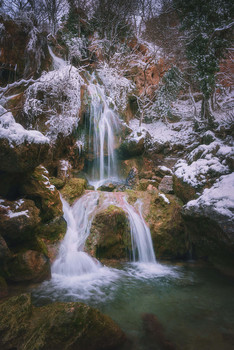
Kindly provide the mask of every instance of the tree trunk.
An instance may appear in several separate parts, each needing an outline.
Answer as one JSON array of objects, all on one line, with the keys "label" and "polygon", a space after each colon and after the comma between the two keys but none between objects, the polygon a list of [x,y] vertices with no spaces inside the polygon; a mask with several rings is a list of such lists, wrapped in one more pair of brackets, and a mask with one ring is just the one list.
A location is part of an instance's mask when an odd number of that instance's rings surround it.
[{"label": "tree trunk", "polygon": [[214,118],[213,114],[212,113],[210,108],[209,99],[208,99],[203,95],[202,101],[201,112],[201,117],[204,121],[207,126],[208,129],[213,129],[215,127]]}]

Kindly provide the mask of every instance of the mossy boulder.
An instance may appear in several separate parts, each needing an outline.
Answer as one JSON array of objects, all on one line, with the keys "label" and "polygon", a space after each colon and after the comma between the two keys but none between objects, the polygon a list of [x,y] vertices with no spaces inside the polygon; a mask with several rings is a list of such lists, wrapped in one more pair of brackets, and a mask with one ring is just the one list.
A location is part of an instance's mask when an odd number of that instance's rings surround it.
[{"label": "mossy boulder", "polygon": [[47,240],[51,243],[52,242],[61,241],[65,235],[67,228],[67,224],[64,218],[60,216],[46,223],[41,224],[37,229],[37,235]]},{"label": "mossy boulder", "polygon": [[17,254],[9,260],[5,269],[6,275],[6,279],[10,281],[17,282],[27,281],[40,282],[46,279],[49,279],[51,275],[49,259],[43,253],[36,251],[31,250],[27,250]]},{"label": "mossy boulder", "polygon": [[31,297],[27,294],[23,294],[9,299],[0,305],[0,348],[3,350],[15,349],[20,350],[65,350],[71,350],[75,349],[84,350],[110,350],[118,348],[125,342],[125,336],[119,326],[106,315],[101,314],[98,310],[81,303],[55,303],[42,307],[34,307],[31,302]]},{"label": "mossy boulder", "polygon": [[62,203],[60,199],[59,193],[55,187],[50,183],[48,176],[48,171],[42,166],[38,166],[27,178],[22,187],[22,191],[24,195],[31,199],[33,199],[40,210],[40,214],[43,222],[46,222],[52,220],[57,217],[63,216]]},{"label": "mossy boulder", "polygon": [[84,192],[87,187],[87,183],[85,179],[79,178],[71,178],[71,179],[67,181],[65,185],[61,191],[61,193],[63,197],[69,204],[73,204],[73,202],[81,196]]},{"label": "mossy boulder", "polygon": [[169,259],[186,258],[188,251],[188,240],[183,219],[181,213],[182,204],[174,195],[166,195],[167,199],[170,203],[167,203],[154,186],[153,190],[141,191],[127,191],[128,197],[128,202],[133,205],[137,198],[142,201],[142,213],[144,218],[150,227],[155,252],[157,258]]},{"label": "mossy boulder", "polygon": [[190,185],[182,180],[182,179],[175,176],[173,176],[173,189],[176,196],[182,200],[184,204],[193,199],[196,198],[196,189],[194,188]]},{"label": "mossy boulder", "polygon": [[35,235],[35,230],[41,221],[39,214],[40,212],[33,201],[28,199],[19,199],[21,200],[13,201],[1,200],[0,209],[0,231],[3,237],[9,246],[15,246],[20,243],[25,241],[34,239]]},{"label": "mossy boulder", "polygon": [[146,191],[149,185],[155,186],[154,187],[158,185],[158,182],[156,180],[144,179],[140,179],[138,185],[136,186],[136,190],[139,191]]},{"label": "mossy boulder", "polygon": [[54,185],[59,191],[65,184],[65,180],[59,179],[61,178],[54,177],[50,177],[49,179],[51,184]]},{"label": "mossy boulder", "polygon": [[115,259],[128,258],[131,250],[131,241],[130,230],[127,216],[123,209],[118,207],[114,205],[110,205],[105,209],[97,213],[93,220],[89,236],[86,243],[86,247],[89,252],[94,256],[100,258]]}]

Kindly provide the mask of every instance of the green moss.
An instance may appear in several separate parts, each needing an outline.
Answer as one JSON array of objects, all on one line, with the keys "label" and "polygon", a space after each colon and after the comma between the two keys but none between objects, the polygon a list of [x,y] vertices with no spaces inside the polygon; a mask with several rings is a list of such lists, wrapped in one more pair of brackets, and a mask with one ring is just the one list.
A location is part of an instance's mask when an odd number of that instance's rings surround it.
[{"label": "green moss", "polygon": [[53,220],[47,223],[41,224],[37,231],[37,234],[41,237],[45,239],[51,243],[52,242],[54,242],[62,240],[66,233],[67,228],[67,224],[63,217],[58,217]]},{"label": "green moss", "polygon": [[0,341],[2,350],[14,348],[28,350],[33,350],[54,349],[59,350],[68,349],[91,350],[107,349],[111,350],[119,346],[124,342],[125,338],[124,334],[118,326],[108,316],[101,314],[98,310],[81,303],[54,303],[47,306],[37,308],[32,306],[30,295],[25,294],[11,298],[0,305],[0,312],[1,316],[0,323]]},{"label": "green moss", "polygon": [[59,190],[65,185],[65,181],[61,179],[54,177],[50,177],[50,183],[53,185]]},{"label": "green moss", "polygon": [[173,188],[174,192],[178,198],[179,197],[182,200],[184,204],[191,200],[196,198],[196,189],[191,186],[175,176],[173,178]]},{"label": "green moss", "polygon": [[138,197],[136,193],[136,191],[130,190],[126,190],[127,196],[127,201],[130,202],[128,203],[132,205],[137,201]]},{"label": "green moss", "polygon": [[62,196],[71,204],[83,194],[87,186],[87,183],[85,179],[77,178],[71,178],[66,184],[61,191]]}]

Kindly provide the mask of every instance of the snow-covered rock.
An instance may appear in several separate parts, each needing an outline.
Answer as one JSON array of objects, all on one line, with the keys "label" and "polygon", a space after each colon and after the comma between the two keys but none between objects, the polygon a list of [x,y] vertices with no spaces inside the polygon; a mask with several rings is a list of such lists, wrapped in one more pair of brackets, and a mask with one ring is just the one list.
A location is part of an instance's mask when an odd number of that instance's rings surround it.
[{"label": "snow-covered rock", "polygon": [[202,195],[198,199],[190,201],[184,206],[184,215],[188,216],[199,217],[207,217],[212,220],[215,221],[234,243],[234,190],[234,173],[226,175],[217,180],[215,184],[209,189],[205,189]]},{"label": "snow-covered rock", "polygon": [[10,112],[6,112],[0,117],[0,170],[7,172],[14,173],[20,173],[34,169],[38,165],[45,159],[46,159],[49,147],[49,139],[39,132],[35,130],[25,130],[22,125],[15,122],[14,118]]}]

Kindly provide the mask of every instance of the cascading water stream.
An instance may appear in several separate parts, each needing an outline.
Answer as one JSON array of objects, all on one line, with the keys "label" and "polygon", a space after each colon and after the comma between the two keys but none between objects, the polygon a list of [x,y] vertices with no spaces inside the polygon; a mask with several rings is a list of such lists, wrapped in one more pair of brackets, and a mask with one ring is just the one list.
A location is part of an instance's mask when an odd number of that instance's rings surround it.
[{"label": "cascading water stream", "polygon": [[109,107],[105,93],[104,88],[97,84],[95,84],[95,75],[92,75],[88,88],[89,93],[91,97],[89,128],[89,152],[94,156],[94,163],[92,167],[90,182],[96,189],[106,181],[112,179],[116,179],[118,171],[116,164],[115,145],[115,135],[119,132],[120,122],[118,115]]}]

